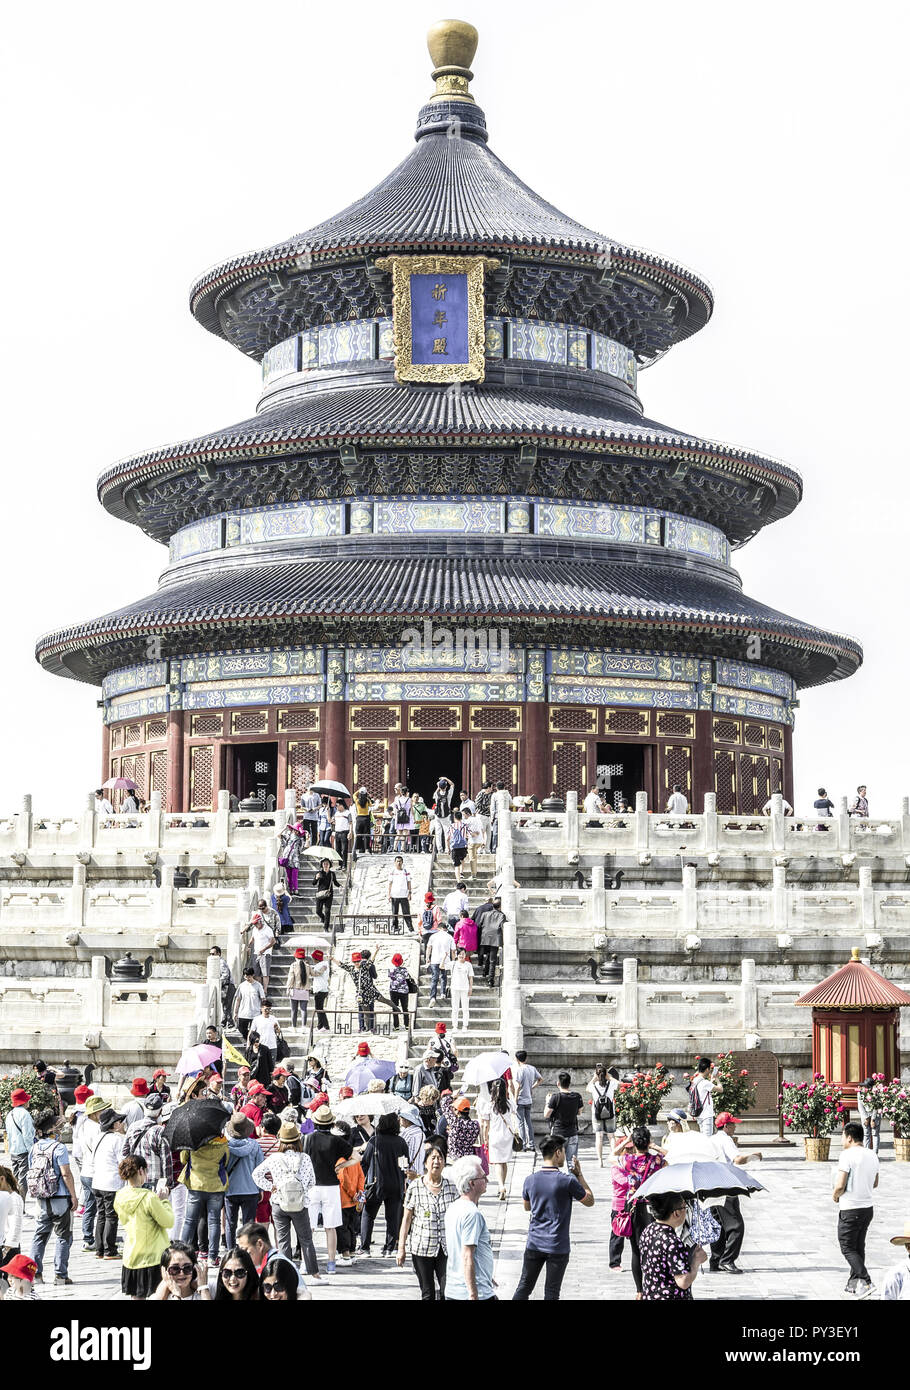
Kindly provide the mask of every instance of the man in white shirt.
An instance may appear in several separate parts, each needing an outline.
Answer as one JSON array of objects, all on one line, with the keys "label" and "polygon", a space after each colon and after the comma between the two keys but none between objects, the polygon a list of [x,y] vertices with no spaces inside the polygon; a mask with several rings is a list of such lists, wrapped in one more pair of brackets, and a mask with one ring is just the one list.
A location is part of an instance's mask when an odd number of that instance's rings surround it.
[{"label": "man in white shirt", "polygon": [[453,1033],[457,1030],[459,1011],[462,1019],[462,1030],[467,1031],[470,1025],[470,999],[473,989],[474,968],[470,962],[464,949],[459,949],[450,972],[450,982],[452,1006],[451,1028]]},{"label": "man in white shirt", "polygon": [[470,797],[466,790],[462,790],[460,796],[460,804],[459,808],[464,819],[476,813],[476,804]]},{"label": "man in white shirt", "polygon": [[450,927],[455,925],[460,917],[462,910],[469,910],[469,905],[465,883],[460,881],[456,886],[443,900],[442,909],[444,916]]},{"label": "man in white shirt", "polygon": [[449,992],[448,981],[448,971],[455,952],[454,942],[446,924],[441,922],[439,929],[431,937],[428,953],[431,975],[431,991],[429,1003],[433,1004],[436,1000],[441,979],[443,997],[447,997]]},{"label": "man in white shirt", "polygon": [[255,978],[252,969],[244,971],[244,979],[235,996],[235,1021],[244,1039],[248,1037],[251,1022],[259,1013],[266,996],[262,986]]},{"label": "man in white shirt", "polygon": [[701,1057],[697,1061],[696,1073],[689,1087],[690,1099],[689,1112],[697,1121],[702,1134],[710,1138],[714,1131],[714,1092],[721,1089],[720,1083],[713,1078],[713,1067],[709,1058]]},{"label": "man in white shirt", "polygon": [[268,994],[272,949],[275,943],[276,937],[274,930],[263,918],[262,913],[256,912],[252,919],[252,945],[257,967],[263,988],[264,994]]},{"label": "man in white shirt", "polygon": [[468,859],[472,879],[476,879],[478,863],[478,854],[485,845],[486,841],[486,827],[482,818],[475,812],[463,820],[463,828],[465,832],[468,844]]},{"label": "man in white shirt", "polygon": [[873,1292],[873,1286],[865,1264],[865,1245],[867,1231],[873,1217],[873,1192],[879,1182],[879,1160],[873,1151],[864,1148],[864,1130],[860,1123],[853,1121],[846,1124],[843,1131],[843,1147],[838,1166],[833,1195],[834,1202],[839,1205],[838,1228],[839,1245],[851,1272],[844,1292],[859,1299],[867,1299]]},{"label": "man in white shirt", "polygon": [[[793,807],[786,799],[782,797],[782,806],[784,815],[793,815]],[[770,816],[772,812],[772,797],[763,805],[763,815]]]},{"label": "man in white shirt", "polygon": [[261,1006],[261,1012],[251,1021],[250,1032],[258,1034],[261,1045],[267,1048],[274,1054],[280,1034],[280,1029],[276,1019],[271,1015],[271,1005],[265,1000]]},{"label": "man in white shirt", "polygon": [[684,815],[688,814],[689,808],[688,802],[679,784],[674,784],[667,806],[667,813],[673,815]]},{"label": "man in white shirt", "polygon": [[393,921],[393,931],[398,932],[398,915],[401,910],[409,932],[414,930],[411,919],[410,902],[412,887],[410,873],[404,868],[403,856],[396,856],[388,878],[388,899],[391,905]]},{"label": "man in white shirt", "polygon": [[533,1100],[532,1092],[542,1081],[541,1075],[535,1067],[527,1062],[527,1051],[519,1051],[515,1054],[516,1066],[513,1070],[513,1076],[519,1125],[519,1131],[522,1136],[525,1151],[534,1151],[534,1134],[531,1116]]},{"label": "man in white shirt", "polygon": [[596,789],[592,789],[583,800],[583,808],[585,813],[589,816],[598,816],[605,813],[603,807],[600,796]]},{"label": "man in white shirt", "polygon": [[[736,1196],[727,1196],[721,1205],[712,1206],[712,1214],[722,1227],[722,1234],[711,1246],[709,1271],[736,1274],[743,1273],[736,1263],[742,1247],[744,1235],[744,1223],[740,1207],[740,1199]],[[743,1167],[752,1156],[760,1161],[763,1157],[759,1151],[753,1155],[739,1154],[732,1127],[742,1122],[724,1110],[716,1118],[716,1132],[712,1140],[718,1160]]]},{"label": "man in white shirt", "polygon": [[94,809],[96,814],[101,815],[113,815],[113,807],[111,802],[106,796],[103,789],[97,789],[95,793],[95,798]]}]

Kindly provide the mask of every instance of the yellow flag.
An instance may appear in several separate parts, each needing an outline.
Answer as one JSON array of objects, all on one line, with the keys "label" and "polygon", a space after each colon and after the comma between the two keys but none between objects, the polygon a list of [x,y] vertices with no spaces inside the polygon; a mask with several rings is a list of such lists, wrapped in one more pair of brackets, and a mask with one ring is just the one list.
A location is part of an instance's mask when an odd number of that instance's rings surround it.
[{"label": "yellow flag", "polygon": [[222,1049],[224,1058],[238,1066],[248,1066],[246,1058],[230,1043],[226,1037],[222,1037]]}]

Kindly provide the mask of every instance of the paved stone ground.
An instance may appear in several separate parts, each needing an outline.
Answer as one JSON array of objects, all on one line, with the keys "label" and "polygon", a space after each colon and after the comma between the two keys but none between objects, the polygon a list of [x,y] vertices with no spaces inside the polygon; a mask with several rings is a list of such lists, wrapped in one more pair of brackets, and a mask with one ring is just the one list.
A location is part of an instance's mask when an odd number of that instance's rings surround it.
[{"label": "paved stone ground", "polygon": [[[700,1275],[693,1290],[697,1299],[750,1300],[822,1300],[840,1297],[848,1274],[836,1240],[837,1209],[831,1199],[837,1148],[835,1140],[829,1164],[806,1164],[800,1148],[764,1148],[765,1161],[750,1165],[768,1190],[742,1203],[747,1231],[741,1259],[744,1275]],[[634,1299],[627,1247],[621,1274],[610,1273],[606,1260],[610,1194],[609,1167],[600,1170],[589,1138],[579,1157],[596,1198],[594,1209],[575,1208],[573,1216],[573,1254],[563,1288],[564,1299]],[[509,1202],[486,1197],[481,1205],[490,1226],[497,1255],[496,1274],[500,1298],[510,1298],[519,1278],[528,1219],[520,1199],[522,1179],[531,1170],[534,1155],[520,1155],[511,1168]],[[874,1217],[867,1244],[867,1264],[876,1286],[899,1253],[888,1243],[910,1217],[910,1165],[894,1164],[891,1143],[883,1143],[881,1176]],[[417,1299],[418,1288],[410,1264],[399,1270],[393,1260],[374,1255],[310,1286],[316,1301]],[[45,1286],[39,1290],[42,1300],[120,1300],[120,1263],[100,1262],[81,1251],[81,1238],[74,1245],[69,1266],[74,1286],[53,1286],[53,1236],[45,1256]],[[23,1250],[30,1250],[35,1204],[29,1201],[23,1233]],[[382,1219],[377,1220],[373,1249],[382,1248]],[[316,1236],[317,1251],[324,1268],[324,1241],[321,1231]],[[542,1298],[543,1276],[534,1297]]]}]

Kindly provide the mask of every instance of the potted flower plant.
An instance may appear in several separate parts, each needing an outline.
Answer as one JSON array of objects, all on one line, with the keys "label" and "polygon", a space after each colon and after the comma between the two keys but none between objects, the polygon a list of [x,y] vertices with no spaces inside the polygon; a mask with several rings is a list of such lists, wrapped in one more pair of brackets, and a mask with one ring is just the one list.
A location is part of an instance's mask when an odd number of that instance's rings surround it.
[{"label": "potted flower plant", "polygon": [[[720,1083],[722,1089],[714,1094],[714,1113],[726,1111],[736,1116],[740,1116],[755,1105],[754,1090],[759,1086],[757,1082],[750,1081],[748,1070],[736,1066],[733,1051],[717,1054],[713,1080]],[[684,1078],[687,1083],[693,1083],[700,1075],[696,1072]]]},{"label": "potted flower plant", "polygon": [[910,1087],[901,1083],[900,1078],[894,1078],[886,1090],[883,1112],[891,1121],[894,1133],[895,1160],[902,1162],[910,1162]]},{"label": "potted flower plant", "polygon": [[785,1128],[804,1136],[806,1161],[828,1161],[830,1146],[830,1135],[843,1123],[843,1093],[838,1086],[826,1082],[822,1074],[816,1073],[811,1082],[783,1082],[779,1100],[779,1109]]},{"label": "potted flower plant", "polygon": [[629,1131],[637,1126],[655,1123],[660,1108],[665,1102],[667,1093],[673,1084],[673,1078],[660,1061],[651,1070],[637,1072],[630,1080],[621,1083],[614,1098],[614,1112],[617,1123]]}]

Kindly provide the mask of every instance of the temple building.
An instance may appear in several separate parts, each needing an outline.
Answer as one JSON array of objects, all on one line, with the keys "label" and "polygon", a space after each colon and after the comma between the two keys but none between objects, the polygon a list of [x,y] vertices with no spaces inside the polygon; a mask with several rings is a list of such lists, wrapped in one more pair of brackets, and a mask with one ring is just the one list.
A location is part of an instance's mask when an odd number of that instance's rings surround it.
[{"label": "temple building", "polygon": [[648,419],[639,396],[639,373],[709,322],[713,299],[708,284],[683,266],[581,226],[528,187],[490,151],[484,115],[470,91],[476,30],[447,20],[429,33],[435,91],[418,115],[414,148],[380,185],[312,230],[213,268],[192,287],[191,312],[205,328],[262,364],[262,387],[255,414],[239,423],[117,463],[102,474],[97,491],[106,509],[169,547],[158,591],[102,617],[43,636],[36,653],[48,671],[101,686],[104,716],[103,774],[129,776],[171,810],[211,810],[221,787],[239,795],[300,790],[315,773],[386,795],[398,779],[428,796],[441,772],[471,789],[487,778],[539,797],[605,785],[613,796],[643,792],[658,806],[677,782],[699,809],[705,792],[716,792],[718,812],[753,814],[777,790],[792,800],[792,733],[798,690],[851,675],[863,657],[855,641],[782,614],[743,593],[732,552],[801,501],[801,478],[782,462]]}]

